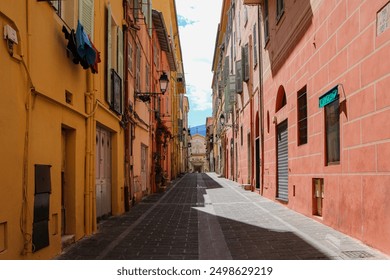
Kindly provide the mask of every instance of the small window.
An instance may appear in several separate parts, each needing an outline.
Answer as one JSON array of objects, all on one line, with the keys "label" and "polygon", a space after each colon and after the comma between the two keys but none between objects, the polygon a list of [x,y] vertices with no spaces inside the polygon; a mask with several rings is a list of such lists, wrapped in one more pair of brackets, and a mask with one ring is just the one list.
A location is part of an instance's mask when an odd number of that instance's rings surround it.
[{"label": "small window", "polygon": [[94,28],[94,0],[79,0],[79,19],[84,28],[84,30],[90,37],[93,42]]},{"label": "small window", "polygon": [[336,164],[340,163],[340,130],[339,107],[339,102],[340,101],[336,100],[331,103],[325,106],[325,118],[326,140],[326,161],[327,165]]},{"label": "small window", "polygon": [[236,62],[236,87],[235,89],[238,94],[241,94],[243,91],[243,84],[242,67],[241,60],[237,61]]},{"label": "small window", "polygon": [[247,6],[244,6],[244,27],[245,27],[248,21],[248,11]]},{"label": "small window", "polygon": [[264,0],[264,37],[265,43],[267,43],[269,39],[269,15],[268,4],[268,0]]},{"label": "small window", "polygon": [[66,23],[68,27],[75,29],[77,20],[76,13],[77,10],[76,7],[77,2],[74,0],[59,1],[55,0],[57,1],[51,1],[51,3],[56,12],[61,19]]},{"label": "small window", "polygon": [[131,43],[129,41],[128,45],[127,54],[128,63],[127,61],[128,65],[128,70],[132,75],[133,73],[133,47]]},{"label": "small window", "polygon": [[308,128],[307,117],[307,94],[306,85],[304,88],[299,91],[297,95],[298,113],[298,145],[302,145],[307,143],[307,132]]},{"label": "small window", "polygon": [[275,112],[277,112],[285,106],[287,105],[287,100],[285,90],[283,86],[281,85],[278,90],[277,95],[276,103]]},{"label": "small window", "polygon": [[247,82],[249,79],[249,48],[248,43],[243,47],[242,48],[242,58],[241,56],[242,69],[243,81]]},{"label": "small window", "polygon": [[282,16],[284,12],[284,0],[277,0],[277,22],[279,21]]},{"label": "small window", "polygon": [[258,61],[257,44],[257,27],[256,22],[253,27],[253,47],[254,63],[253,62],[254,69],[257,65]]},{"label": "small window", "polygon": [[241,142],[241,146],[243,146],[243,126],[240,127]]}]

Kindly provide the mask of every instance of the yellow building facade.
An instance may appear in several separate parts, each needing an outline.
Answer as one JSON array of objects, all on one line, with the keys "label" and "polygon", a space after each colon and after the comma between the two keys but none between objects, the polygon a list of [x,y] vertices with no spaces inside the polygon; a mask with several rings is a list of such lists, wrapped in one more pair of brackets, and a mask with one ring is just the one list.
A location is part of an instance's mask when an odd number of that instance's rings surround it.
[{"label": "yellow building facade", "polygon": [[183,129],[183,111],[182,107],[183,103],[182,95],[186,93],[183,59],[181,48],[175,0],[157,0],[152,1],[153,9],[159,11],[164,15],[165,23],[168,35],[172,48],[172,55],[168,58],[172,71],[170,71],[170,82],[169,87],[170,97],[168,101],[170,102],[171,114],[167,117],[163,117],[163,122],[166,123],[172,134],[172,141],[170,141],[169,155],[170,159],[169,161],[170,165],[168,175],[170,179],[177,177],[181,170],[182,155]]},{"label": "yellow building facade", "polygon": [[[0,25],[4,33],[0,45],[1,64],[0,95],[2,100],[0,104],[1,154],[0,166],[2,183],[0,187],[0,259],[48,259],[60,253],[65,239],[77,240],[96,231],[98,218],[124,213],[124,133],[121,124],[123,105],[123,45],[121,41],[123,10],[121,1],[68,0],[55,2],[26,0],[28,1],[0,1]],[[73,40],[82,33],[83,49],[93,55],[76,57]]]}]

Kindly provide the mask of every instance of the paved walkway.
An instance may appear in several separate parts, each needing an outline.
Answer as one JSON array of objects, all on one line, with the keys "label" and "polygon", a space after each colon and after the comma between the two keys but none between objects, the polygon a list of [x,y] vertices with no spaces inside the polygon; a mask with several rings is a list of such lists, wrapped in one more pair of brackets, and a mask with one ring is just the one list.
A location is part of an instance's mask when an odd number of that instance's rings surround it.
[{"label": "paved walkway", "polygon": [[216,259],[220,260],[237,259],[267,259],[276,260],[307,259],[311,260],[320,259],[377,259],[385,260],[390,258],[352,238],[324,225],[254,193],[244,190],[235,182],[219,177],[214,173],[205,174],[188,174],[174,181],[165,193],[150,196],[121,216],[112,217],[99,224],[99,232],[89,237],[84,238],[66,249],[57,259],[109,259],[113,260],[130,259],[148,260],[153,259],[194,259]]}]

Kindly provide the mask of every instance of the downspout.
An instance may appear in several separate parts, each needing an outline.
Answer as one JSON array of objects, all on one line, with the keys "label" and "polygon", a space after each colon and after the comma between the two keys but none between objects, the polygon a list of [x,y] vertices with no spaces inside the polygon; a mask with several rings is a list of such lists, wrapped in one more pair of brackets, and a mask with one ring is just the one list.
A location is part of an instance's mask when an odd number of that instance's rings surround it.
[{"label": "downspout", "polygon": [[[124,193],[124,207],[126,212],[129,211],[130,181],[130,169],[129,171],[130,163],[130,152],[128,148],[130,145],[130,137],[129,133],[131,130],[130,126],[130,122],[124,123],[125,127],[125,137],[124,146],[125,144],[124,151],[125,152],[124,159],[125,180]],[[124,115],[127,116],[123,119],[127,120],[128,118],[127,114],[129,114],[128,110],[129,106],[128,76],[127,72],[128,66],[128,59],[124,59],[124,108]],[[126,0],[123,1],[124,18],[125,20],[123,26],[123,31],[124,39],[123,37],[124,47],[124,57],[127,57],[128,49],[128,31],[129,33],[127,18],[127,12],[128,8]]]},{"label": "downspout", "polygon": [[260,151],[260,194],[263,195],[264,183],[264,100],[263,75],[263,71],[262,48],[262,41],[260,24],[261,22],[261,7],[262,6],[258,5],[258,35],[259,49],[258,47],[259,53],[259,83],[260,87],[259,94],[260,118],[259,127],[260,125],[260,146],[261,144]]},{"label": "downspout", "polygon": [[94,137],[94,122],[93,105],[95,101],[95,96],[93,88],[93,79],[92,74],[89,70],[86,74],[86,83],[87,89],[85,95],[86,108],[86,112],[88,116],[86,120],[86,168],[86,178],[84,195],[85,211],[84,215],[85,221],[85,234],[88,235],[92,234],[95,229],[96,231],[96,218],[94,222],[95,215],[96,215],[93,201],[96,201],[96,196],[95,198],[93,188],[94,162],[94,154],[92,150],[94,146],[93,143]]},{"label": "downspout", "polygon": [[[29,138],[31,117],[31,94],[34,90],[34,85],[33,85],[29,71],[30,59],[30,14],[30,1],[26,0],[26,45],[27,63],[24,59],[23,53],[21,56],[21,61],[28,75],[30,84],[27,89],[27,93],[25,102],[26,116],[25,123],[26,127],[25,129],[23,163],[23,190],[22,211],[21,215],[20,224],[21,231],[23,235],[24,247],[23,245],[22,255],[26,255],[30,251],[29,246],[31,243],[31,237],[28,231],[28,223],[32,223],[28,221],[28,214],[30,210],[28,208],[28,199],[29,163],[29,148],[30,142]],[[22,53],[22,46],[20,46],[21,51]],[[13,22],[12,23],[16,25],[17,25]]]},{"label": "downspout", "polygon": [[[251,76],[248,83],[248,90],[250,97],[250,144],[249,142],[250,148],[250,163],[251,161],[250,170],[250,182],[248,182],[251,186],[252,191],[253,190],[254,174],[254,145],[253,140],[255,136],[254,135],[254,128],[253,130],[254,124],[253,119],[254,113],[253,96],[253,57],[254,56],[250,55],[249,65],[250,69],[250,74]],[[254,50],[253,49],[253,40],[252,36],[249,36],[249,46],[250,50]],[[250,51],[247,53],[252,54],[252,52]]]}]

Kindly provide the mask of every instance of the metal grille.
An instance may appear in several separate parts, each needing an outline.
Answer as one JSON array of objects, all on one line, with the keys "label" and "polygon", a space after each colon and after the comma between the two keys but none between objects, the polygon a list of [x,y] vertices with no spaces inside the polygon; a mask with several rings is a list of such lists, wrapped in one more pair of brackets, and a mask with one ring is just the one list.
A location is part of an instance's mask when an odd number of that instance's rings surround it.
[{"label": "metal grille", "polygon": [[287,201],[288,199],[288,132],[287,121],[286,121],[278,125],[277,132],[277,158],[278,162],[277,165],[278,171],[277,169],[278,179],[278,195],[277,195],[279,199]]}]

